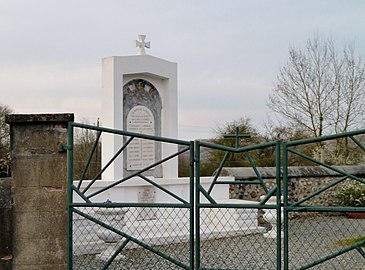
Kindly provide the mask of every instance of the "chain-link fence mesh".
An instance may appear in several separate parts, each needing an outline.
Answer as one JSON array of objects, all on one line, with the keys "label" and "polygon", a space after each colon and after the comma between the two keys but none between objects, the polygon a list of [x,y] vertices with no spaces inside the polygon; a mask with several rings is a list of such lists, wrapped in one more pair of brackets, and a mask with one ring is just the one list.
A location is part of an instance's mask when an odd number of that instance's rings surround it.
[{"label": "chain-link fence mesh", "polygon": [[[167,256],[189,267],[190,243],[189,235],[190,231],[190,210],[185,208],[127,207],[120,208],[85,207],[76,209],[120,231],[153,249],[164,256]],[[115,251],[126,241],[125,237],[121,236],[99,224],[74,212],[73,219],[73,269],[103,269]],[[116,257],[107,269],[183,269],[183,268],[130,240]]]},{"label": "chain-link fence mesh", "polygon": [[[365,236],[365,219],[350,219],[345,216],[340,214],[336,215],[323,213],[311,213],[311,215],[306,214],[301,217],[298,215],[293,219],[289,220],[289,241],[288,245],[289,255],[289,269],[300,269],[316,261],[331,255],[351,245],[354,241],[350,240],[357,237]],[[365,269],[365,259],[358,251],[353,250],[313,267],[312,269]],[[347,239],[351,241],[343,241]]]},{"label": "chain-link fence mesh", "polygon": [[[201,209],[201,216],[206,218],[201,223],[200,263],[202,269],[245,269],[249,270],[260,269],[278,269],[277,256],[277,239],[265,237],[265,232],[273,228],[268,224],[260,224],[265,227],[257,227],[257,221],[246,217],[246,221],[234,223],[237,218],[236,210],[220,208],[218,209]],[[289,262],[288,269],[302,269],[319,260],[337,253],[355,243],[356,239],[365,237],[365,219],[350,219],[342,213],[322,213],[306,212],[301,215],[297,213],[294,218],[289,218],[288,231],[288,238]],[[312,267],[311,269],[364,269],[365,262],[364,253],[355,249]],[[211,230],[203,223],[212,221],[209,214],[213,213],[217,216],[216,227],[220,232],[215,233],[214,237],[203,239]],[[284,264],[284,244],[282,239],[280,264],[283,270]],[[241,230],[232,229],[238,225]],[[246,210],[259,211],[256,209],[244,209]],[[274,210],[264,209],[265,212]],[[244,211],[240,207],[238,211]]]},{"label": "chain-link fence mesh", "polygon": [[[354,249],[337,256],[333,255],[343,252],[340,250],[349,249],[351,245],[356,243],[356,239],[361,238],[365,238],[365,219],[352,219],[347,217],[345,212],[338,210],[336,213],[336,208],[343,207],[354,207],[354,205],[344,203],[339,196],[343,189],[350,185],[355,185],[359,188],[363,188],[364,184],[340,175],[335,177],[325,177],[315,183],[305,183],[305,181],[298,179],[289,179],[289,194],[288,201],[295,211],[289,211],[288,234],[288,258],[289,264],[288,269],[365,269],[365,248]],[[351,200],[355,201],[358,199],[350,197],[359,195],[354,192],[351,194],[347,194]],[[319,213],[315,210],[307,210],[312,207],[322,210]],[[295,195],[296,190],[303,190],[300,195]],[[326,212],[327,207],[332,212]]]},{"label": "chain-link fence mesh", "polygon": [[[258,225],[257,217],[260,210],[253,208],[223,208],[200,208],[200,247],[200,263],[201,269],[277,269],[277,239],[265,237],[265,233],[273,227],[268,223]],[[179,208],[147,208],[137,207],[109,208],[85,207],[76,209],[114,228],[123,232],[149,246],[159,253],[163,254],[189,267],[190,245],[189,237],[190,229],[189,219],[190,215],[189,209]],[[288,229],[288,251],[289,269],[302,269],[316,261],[336,253],[354,243],[353,238],[365,236],[365,219],[351,219],[340,213],[305,212],[301,215],[297,213],[289,218]],[[114,252],[127,239],[74,212],[73,235],[73,269],[102,269]],[[130,241],[110,265],[107,269],[184,269],[152,251]],[[356,249],[314,266],[309,269],[364,269],[365,258]],[[146,220],[139,220],[144,211],[153,211],[148,216],[152,219]],[[282,268],[285,257],[281,256]],[[99,212],[113,212],[106,215]],[[281,251],[284,256],[284,248],[282,244]],[[264,212],[277,210],[263,209]]]},{"label": "chain-link fence mesh", "polygon": [[270,224],[260,224],[263,226],[258,226],[258,221],[257,219],[259,210],[252,208],[248,209],[242,208],[226,208],[203,208],[200,213],[201,219],[200,232],[201,238],[200,247],[200,256],[201,268],[214,269],[276,269],[276,263],[277,243],[276,238],[265,238],[264,234],[271,228]]}]

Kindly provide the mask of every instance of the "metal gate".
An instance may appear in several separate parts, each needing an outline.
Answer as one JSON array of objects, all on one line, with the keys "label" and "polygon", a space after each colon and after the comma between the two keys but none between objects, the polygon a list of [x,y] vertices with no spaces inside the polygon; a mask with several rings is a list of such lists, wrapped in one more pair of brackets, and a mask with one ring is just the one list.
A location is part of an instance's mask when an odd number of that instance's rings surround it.
[{"label": "metal gate", "polygon": [[[68,171],[69,255],[69,269],[192,269],[194,258],[194,206],[193,202],[194,196],[193,160],[194,154],[193,142],[169,139],[75,123],[70,123],[68,138]],[[121,179],[115,179],[107,181],[98,181],[102,173],[106,172],[111,163],[120,157],[135,140],[138,140],[134,147],[144,145],[151,146],[148,141],[158,144],[167,144],[175,148],[175,152],[164,157],[164,146],[162,145],[161,159],[140,169],[132,171]],[[191,173],[190,177],[180,180],[182,186],[189,188],[182,193],[177,190],[172,182],[169,186],[155,180],[151,174],[154,168],[174,159],[186,152]],[[123,143],[103,168],[93,169],[93,160],[97,154],[102,136],[114,136]],[[90,143],[86,146],[91,153],[82,161],[82,169],[75,170],[75,155],[80,155],[84,149],[74,140],[81,132],[86,132],[81,137],[90,137]],[[124,191],[114,194],[111,190],[122,187]],[[136,194],[131,198],[130,193]],[[163,218],[166,222],[160,223]],[[90,176],[89,171],[93,172]]]},{"label": "metal gate", "polygon": [[[346,211],[365,212],[363,207],[340,207],[326,204],[319,198],[327,192],[332,192],[336,185],[341,185],[349,180],[364,184],[363,179],[305,154],[309,145],[347,138],[364,153],[365,148],[356,136],[361,136],[365,131],[285,143],[275,142],[234,148],[197,141],[191,142],[139,134],[70,122],[68,137],[68,161],[69,269],[298,269],[346,269],[350,264],[353,269],[361,269],[364,262],[363,246],[365,242],[361,237],[365,235],[363,220],[350,220],[339,214]],[[101,174],[137,140],[141,143],[149,141],[161,145],[161,157],[154,162],[119,179],[99,181]],[[295,156],[339,173],[339,178],[327,181],[299,200],[293,201],[293,193],[298,182],[292,178],[289,167],[291,155]],[[164,183],[153,176],[153,169],[180,157],[187,159],[189,177],[176,179],[170,183]],[[224,177],[224,169],[230,156],[240,156],[252,169],[253,179],[242,181]],[[103,168],[96,168],[94,160],[100,153],[100,142],[104,136],[114,136],[123,143]],[[220,151],[223,157],[213,178],[207,180],[201,176],[205,152]],[[249,186],[255,186],[258,193],[263,194],[256,202],[243,200],[232,193],[229,200],[219,198],[225,190],[244,190]],[[273,177],[267,180],[253,159],[272,154],[276,170]],[[90,140],[83,144],[77,141],[78,135],[85,131]],[[349,244],[338,245],[342,240],[357,236],[361,238]],[[173,146],[176,151],[167,155],[163,152],[164,145]],[[86,147],[90,154],[81,161],[80,156]],[[122,187],[124,191],[114,195],[113,190]],[[270,213],[274,222],[264,222]],[[136,195],[133,199],[130,194]]]},{"label": "metal gate", "polygon": [[[283,227],[284,231],[283,248],[284,269],[364,269],[365,261],[365,219],[352,219],[345,216],[347,212],[365,213],[365,179],[354,174],[359,167],[349,166],[338,166],[350,161],[353,165],[358,164],[363,166],[365,158],[364,136],[365,130],[357,131],[283,143],[283,210],[284,214]],[[290,166],[290,159],[294,159],[298,162],[310,164],[328,172],[329,176],[314,184],[301,197],[294,199],[294,193],[298,186],[305,183],[296,181]],[[364,201],[358,206],[339,206],[336,201],[339,191],[343,190],[347,192],[349,187],[360,190],[361,194],[357,194]],[[345,155],[331,157],[326,149],[331,148],[331,154],[336,147],[340,149],[339,153],[345,153]],[[318,150],[318,157],[311,157],[309,149]]]},{"label": "metal gate", "polygon": [[[273,234],[265,237],[266,231],[265,227],[259,227],[257,217],[265,212],[273,214],[275,226],[281,228],[281,219],[275,218],[281,215],[280,199],[281,195],[281,183],[280,170],[275,170],[274,176],[270,183],[264,180],[253,159],[253,155],[258,156],[268,154],[274,154],[276,168],[280,168],[280,143],[276,142],[235,148],[196,141],[196,147],[196,226],[196,269],[281,269],[281,243],[280,238],[281,230],[275,230]],[[216,172],[213,180],[207,187],[203,187],[200,172],[202,165],[201,153],[203,149],[210,151],[221,151],[223,158]],[[250,165],[255,180],[238,180],[219,177],[227,164],[231,156],[238,156]],[[263,194],[257,202],[239,199],[219,200],[219,194],[214,190],[222,186],[227,190],[237,187],[242,187],[246,185],[254,185]],[[212,238],[206,237],[207,233],[213,233],[207,229],[207,223],[215,219],[218,231]],[[235,194],[230,194],[231,198],[235,198]]]}]

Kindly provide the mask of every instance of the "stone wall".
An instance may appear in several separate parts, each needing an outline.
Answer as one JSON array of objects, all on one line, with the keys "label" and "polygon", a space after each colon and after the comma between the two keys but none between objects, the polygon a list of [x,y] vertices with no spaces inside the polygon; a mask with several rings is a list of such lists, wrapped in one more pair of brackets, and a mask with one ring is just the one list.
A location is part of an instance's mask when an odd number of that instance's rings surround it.
[{"label": "stone wall", "polygon": [[[288,170],[288,176],[289,186],[288,184],[289,201],[295,202],[316,191],[327,184],[341,177],[338,173],[323,167],[314,166],[312,167],[290,167]],[[230,198],[235,198],[258,201],[260,196],[264,194],[264,190],[260,185],[254,184],[247,184],[243,185],[230,185]],[[314,197],[306,203],[307,205],[328,206],[337,205],[336,198],[336,192],[343,184],[343,182]],[[249,181],[258,180],[252,168],[248,167],[238,167],[236,168],[223,168],[221,175],[224,176],[233,176],[236,180]],[[276,186],[276,169],[271,167],[257,168],[269,189],[270,189]],[[361,177],[365,176],[365,166],[342,166],[338,168],[348,173]]]},{"label": "stone wall", "polygon": [[11,201],[11,184],[12,178],[0,178],[0,270],[11,270],[12,246],[11,248],[12,237],[11,239],[12,233],[12,225],[11,221],[12,219],[11,212],[12,214]]},{"label": "stone wall", "polygon": [[67,268],[67,179],[66,173],[67,169],[66,163],[67,157],[65,152],[60,152],[60,145],[67,143],[67,126],[69,121],[73,121],[73,114],[42,114],[38,115],[6,115],[6,122],[10,125],[12,168],[12,248],[12,270],[31,270],[48,269],[63,270]]}]

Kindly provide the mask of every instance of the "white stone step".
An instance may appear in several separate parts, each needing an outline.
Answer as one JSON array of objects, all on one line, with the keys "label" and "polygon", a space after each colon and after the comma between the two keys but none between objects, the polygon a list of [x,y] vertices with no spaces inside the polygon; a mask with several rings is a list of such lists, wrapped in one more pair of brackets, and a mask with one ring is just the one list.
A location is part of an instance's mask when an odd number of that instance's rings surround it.
[{"label": "white stone step", "polygon": [[[263,233],[265,229],[257,226],[257,209],[253,208],[226,208],[205,208],[201,210],[200,235],[201,240],[215,239],[240,235],[244,235],[258,233]],[[177,243],[189,241],[190,235],[190,225],[189,216],[180,216],[175,219],[171,218],[164,218],[129,222],[121,229],[126,233],[139,240],[150,245],[160,245],[172,243]],[[81,226],[90,226],[90,223],[77,220],[76,224],[81,227],[76,230],[79,234],[75,238],[74,251],[78,250],[83,254],[87,254],[98,253],[103,247],[103,241],[98,241],[96,236],[89,233],[85,235],[79,235],[84,231],[88,231]],[[253,204],[258,202],[238,200],[222,200],[217,202],[220,204]],[[131,242],[125,248],[136,248],[140,246]]]}]

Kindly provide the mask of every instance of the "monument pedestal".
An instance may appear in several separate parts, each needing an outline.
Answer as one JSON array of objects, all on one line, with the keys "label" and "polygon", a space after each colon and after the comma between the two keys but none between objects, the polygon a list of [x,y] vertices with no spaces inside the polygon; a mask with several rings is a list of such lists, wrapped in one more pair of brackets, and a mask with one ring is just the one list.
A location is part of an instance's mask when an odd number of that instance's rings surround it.
[{"label": "monument pedestal", "polygon": [[[98,258],[104,261],[106,261],[115,253],[119,246],[120,241],[124,238],[118,234],[111,231],[104,227],[97,230],[97,235],[105,244],[106,248],[102,252],[98,254]],[[126,223],[124,219],[125,213],[129,210],[122,208],[98,208],[95,212],[99,219],[103,222],[120,230],[124,230],[123,229]],[[119,260],[124,257],[119,253],[115,259]]]},{"label": "monument pedestal", "polygon": [[[185,242],[190,240],[190,215],[189,208],[173,208],[129,207],[129,211],[125,212],[123,231],[135,238],[150,245],[160,245]],[[257,226],[257,209],[249,208],[203,208],[200,215],[201,221],[200,225],[201,229],[200,236],[202,240],[212,239],[257,233],[264,233],[264,228]],[[107,200],[114,202],[122,202],[177,203],[177,200],[161,190],[157,189],[153,186],[137,178],[129,183],[128,181],[92,198],[92,202],[104,202]],[[74,222],[74,235],[75,249],[76,255],[85,254],[96,254],[105,250],[99,247],[105,247],[104,242],[92,236],[92,222],[87,222],[79,217]],[[167,189],[185,200],[189,201],[190,185],[188,178],[180,178],[176,179],[153,179],[156,183]],[[216,185],[212,192],[212,196],[217,200],[217,203],[228,204],[249,204],[256,202],[249,201],[229,199],[228,188],[224,185]],[[88,193],[92,193],[114,182],[101,180],[95,183]],[[201,184],[204,188],[208,189],[213,177],[201,178]],[[129,242],[125,248],[139,248],[137,244]],[[228,181],[232,181],[232,178],[223,177],[222,180]],[[75,203],[82,200],[78,197],[74,197]],[[84,181],[82,186],[87,186],[88,181]],[[82,232],[89,232],[83,236]]]}]

